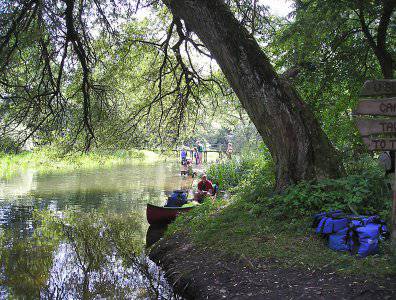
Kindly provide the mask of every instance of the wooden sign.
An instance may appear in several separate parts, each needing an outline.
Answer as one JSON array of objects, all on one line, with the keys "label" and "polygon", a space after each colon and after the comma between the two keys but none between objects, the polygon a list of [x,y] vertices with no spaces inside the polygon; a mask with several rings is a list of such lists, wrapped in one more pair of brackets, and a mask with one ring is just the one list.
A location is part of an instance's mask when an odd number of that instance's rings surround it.
[{"label": "wooden sign", "polygon": [[[392,151],[395,155],[396,147],[396,138],[391,138],[392,136],[388,138],[379,138],[374,136],[377,134],[381,134],[386,136],[388,134],[396,133],[396,118],[384,119],[369,119],[357,118],[356,124],[362,136],[364,142],[371,151]],[[353,111],[353,115],[387,116],[396,116],[396,98],[381,98],[379,99],[364,99],[359,101],[357,108]],[[369,81],[366,81],[361,92],[361,96],[372,97],[385,97],[396,96],[396,80],[373,80]],[[393,246],[396,248],[396,170],[395,172],[395,182],[393,186],[392,227],[391,234]],[[395,166],[396,164],[396,154],[395,156]]]},{"label": "wooden sign", "polygon": [[361,135],[363,136],[367,136],[372,134],[389,133],[396,133],[396,119],[364,119],[360,118],[355,120],[355,122],[358,128]]},{"label": "wooden sign", "polygon": [[357,107],[353,112],[354,115],[364,115],[387,116],[396,116],[396,98],[387,98],[383,99],[366,99],[360,100]]},{"label": "wooden sign", "polygon": [[363,96],[377,96],[396,95],[396,80],[392,80],[388,79],[390,80],[374,80],[366,81],[361,92],[362,97]]},{"label": "wooden sign", "polygon": [[396,138],[394,139],[387,139],[375,138],[363,137],[363,141],[367,146],[369,150],[374,151],[392,151],[396,150]]}]

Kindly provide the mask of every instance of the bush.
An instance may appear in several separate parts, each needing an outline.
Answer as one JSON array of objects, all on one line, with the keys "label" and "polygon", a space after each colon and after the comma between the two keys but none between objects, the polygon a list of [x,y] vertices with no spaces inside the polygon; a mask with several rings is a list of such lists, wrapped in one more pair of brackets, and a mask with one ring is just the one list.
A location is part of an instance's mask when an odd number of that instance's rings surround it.
[{"label": "bush", "polygon": [[273,195],[274,175],[272,162],[263,156],[251,158],[235,160],[212,166],[209,171],[209,175],[214,181],[218,180],[221,188],[228,188],[233,187],[232,191],[236,193],[236,198],[245,203],[246,209],[252,209],[258,215],[262,214],[280,220],[302,219],[320,211],[326,211],[332,209],[341,209],[351,213],[351,208],[362,214],[378,214],[389,221],[391,204],[391,192],[387,186],[383,171],[378,166],[373,158],[364,157],[349,166],[350,175],[337,179],[325,179],[317,181],[305,181],[290,187],[282,195]]},{"label": "bush", "polygon": [[2,136],[4,137],[0,137],[0,152],[3,152],[9,154],[15,154],[20,152],[21,151],[21,147],[16,141],[11,138],[7,136]]},{"label": "bush", "polygon": [[263,176],[273,184],[273,168],[272,161],[267,158],[267,153],[262,153],[255,155],[235,157],[231,160],[224,160],[220,163],[211,165],[207,172],[208,176],[212,182],[217,183],[220,189],[231,189],[236,187],[249,178],[253,180],[257,177]]}]

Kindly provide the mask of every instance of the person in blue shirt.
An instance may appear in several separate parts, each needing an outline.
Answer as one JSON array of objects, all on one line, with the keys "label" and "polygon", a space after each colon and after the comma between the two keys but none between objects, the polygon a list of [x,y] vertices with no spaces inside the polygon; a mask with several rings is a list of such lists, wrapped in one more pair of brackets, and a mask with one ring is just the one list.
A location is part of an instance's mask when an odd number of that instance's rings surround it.
[{"label": "person in blue shirt", "polygon": [[187,164],[187,152],[185,148],[183,148],[181,152],[181,163],[183,166]]}]

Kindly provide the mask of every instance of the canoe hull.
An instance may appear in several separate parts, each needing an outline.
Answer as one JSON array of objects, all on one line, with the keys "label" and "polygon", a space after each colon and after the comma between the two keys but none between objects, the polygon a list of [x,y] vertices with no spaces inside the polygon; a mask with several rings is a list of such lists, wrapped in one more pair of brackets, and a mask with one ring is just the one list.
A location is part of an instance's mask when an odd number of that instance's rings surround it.
[{"label": "canoe hull", "polygon": [[147,220],[150,225],[167,224],[171,222],[181,213],[189,211],[192,207],[179,208],[167,207],[161,207],[149,204],[147,204],[146,214],[147,216]]}]

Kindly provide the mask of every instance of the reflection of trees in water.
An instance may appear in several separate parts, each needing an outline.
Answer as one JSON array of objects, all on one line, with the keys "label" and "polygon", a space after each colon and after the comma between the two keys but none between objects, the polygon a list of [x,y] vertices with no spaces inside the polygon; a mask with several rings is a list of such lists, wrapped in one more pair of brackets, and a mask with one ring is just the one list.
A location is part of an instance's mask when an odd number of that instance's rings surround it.
[{"label": "reflection of trees in water", "polygon": [[49,240],[45,237],[39,237],[34,235],[29,237],[21,236],[16,230],[8,229],[2,232],[0,257],[1,255],[1,276],[0,283],[2,287],[2,292],[3,298],[18,298],[37,299],[40,294],[40,288],[45,285],[49,277],[49,273],[52,263],[52,254],[55,247],[55,243],[56,239]]},{"label": "reflection of trees in water", "polygon": [[[172,164],[163,166],[133,167],[133,172],[131,166],[114,169],[111,173],[91,171],[84,174],[60,174],[39,175],[30,178],[32,185],[17,198],[13,197],[15,182],[8,183],[9,189],[0,204],[1,267],[0,274],[0,298],[45,298],[72,299],[100,297],[117,298],[159,298],[159,294],[166,298],[171,298],[171,292],[158,274],[158,268],[141,253],[147,226],[145,215],[146,203],[160,204],[165,201],[167,192],[180,188],[186,180],[169,174],[177,174]],[[48,213],[36,213],[49,210],[69,217],[62,219],[49,217]],[[79,188],[79,179],[84,181]],[[35,218],[35,214],[40,214],[41,218]],[[80,211],[72,214],[67,211]]]},{"label": "reflection of trees in water", "polygon": [[21,236],[28,235],[32,234],[33,230],[33,226],[32,217],[34,209],[34,206],[13,205],[8,203],[4,203],[0,208],[0,227],[13,230],[17,235]]},{"label": "reflection of trees in water", "polygon": [[48,213],[42,213],[38,219],[41,223],[32,236],[23,239],[13,236],[14,231],[10,230],[2,236],[1,265],[1,284],[8,287],[7,296],[13,297],[63,299],[91,299],[95,298],[140,299],[169,299],[173,297],[170,289],[166,284],[158,269],[142,252],[145,233],[142,228],[140,217],[135,214],[72,213],[60,218]]},{"label": "reflection of trees in water", "polygon": [[134,194],[139,194],[146,188],[154,188],[158,190],[167,190],[179,185],[179,183],[182,179],[178,176],[179,172],[179,166],[172,163],[158,163],[154,165],[134,165],[116,166],[106,169],[81,170],[70,173],[62,174],[57,173],[43,174],[38,174],[34,179],[36,188],[32,192],[39,197],[58,196],[67,193],[81,193],[102,192],[110,194],[120,192]]},{"label": "reflection of trees in water", "polygon": [[[32,190],[36,189],[36,183],[34,180],[35,170],[27,170],[20,173],[8,180],[0,179],[0,199],[13,198],[24,196],[28,194]],[[1,168],[0,170],[0,176],[1,174]]]},{"label": "reflection of trees in water", "polygon": [[1,196],[2,201],[0,207],[0,226],[4,228],[12,228],[32,233],[32,213],[34,209],[42,210],[46,209],[55,210],[74,209],[88,212],[94,209],[116,211],[114,212],[137,211],[142,212],[142,221],[144,222],[145,203],[162,204],[166,201],[167,194],[176,189],[187,189],[191,187],[191,179],[178,176],[179,165],[167,164],[132,166],[122,166],[106,170],[94,170],[60,174],[48,174],[40,175],[27,172],[29,180],[29,187],[22,196],[17,198],[13,196],[17,188],[20,177],[2,184],[1,189],[5,188],[6,194]]}]

